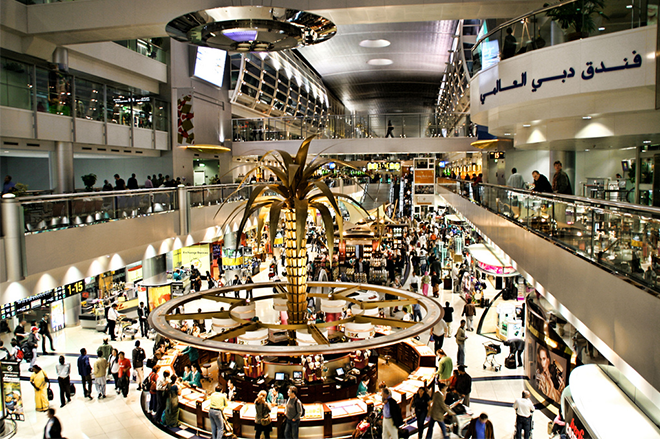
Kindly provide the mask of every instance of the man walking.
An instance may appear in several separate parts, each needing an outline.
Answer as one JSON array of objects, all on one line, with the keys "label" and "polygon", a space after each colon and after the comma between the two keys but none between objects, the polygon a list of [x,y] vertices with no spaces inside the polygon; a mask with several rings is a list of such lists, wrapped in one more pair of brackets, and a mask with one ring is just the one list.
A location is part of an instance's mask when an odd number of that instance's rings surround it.
[{"label": "man walking", "polygon": [[148,321],[149,311],[147,307],[145,306],[144,302],[140,302],[137,310],[140,327],[142,337],[147,337],[149,328]]},{"label": "man walking", "polygon": [[437,351],[443,348],[444,339],[447,333],[447,325],[444,319],[440,319],[436,325],[432,328],[432,332],[434,343],[434,350]]},{"label": "man walking", "polygon": [[453,315],[454,309],[450,306],[450,302],[447,301],[445,307],[443,308],[444,310],[443,320],[447,323],[447,331],[448,337],[451,337],[451,324],[453,321]]},{"label": "man walking", "polygon": [[382,401],[384,401],[382,415],[383,413],[383,424],[382,439],[398,439],[398,427],[403,424],[401,410],[398,404],[391,396],[390,390],[386,387],[384,387],[381,392]]},{"label": "man walking", "polygon": [[469,331],[473,331],[473,321],[474,317],[476,314],[476,307],[472,300],[469,300],[464,307],[463,311],[463,315],[466,317],[466,330]]},{"label": "man walking", "polygon": [[300,420],[303,415],[303,409],[302,404],[297,397],[297,388],[291,385],[288,390],[288,399],[285,406],[285,418],[284,435],[285,439],[298,439],[299,428]]},{"label": "man walking", "polygon": [[137,379],[138,390],[140,390],[144,377],[144,371],[143,366],[146,355],[144,349],[140,347],[140,341],[136,339],[135,343],[135,347],[132,352],[132,359],[133,367],[135,370]]},{"label": "man walking", "polygon": [[456,342],[458,347],[457,358],[457,365],[465,365],[465,341],[468,337],[465,334],[465,329],[466,321],[461,319],[460,326],[457,331],[456,336]]},{"label": "man walking", "polygon": [[70,388],[70,364],[67,362],[65,362],[65,356],[59,356],[59,364],[56,365],[56,371],[58,378],[58,383],[60,391],[60,396],[61,404],[60,408],[64,407],[65,403],[71,401]]},{"label": "man walking", "polygon": [[471,386],[472,380],[471,376],[465,372],[466,366],[460,364],[457,369],[458,371],[458,376],[455,385],[456,390],[463,399],[463,404],[469,407],[470,401]]},{"label": "man walking", "polygon": [[435,423],[438,423],[442,431],[442,439],[449,439],[449,432],[444,422],[445,414],[453,416],[455,413],[448,407],[445,402],[447,387],[446,385],[441,383],[438,387],[438,391],[434,393],[431,404],[430,420],[427,432],[426,439],[432,439],[433,435],[433,428]]},{"label": "man walking", "polygon": [[48,339],[50,343],[50,349],[53,353],[55,350],[53,346],[53,342],[52,337],[50,333],[50,326],[48,320],[48,316],[47,314],[42,317],[39,323],[39,333],[42,339],[42,351],[45,356],[46,352],[46,339]]},{"label": "man walking", "polygon": [[525,431],[524,435],[524,439],[530,439],[531,429],[532,414],[535,408],[530,399],[530,394],[526,389],[522,393],[522,397],[515,400],[513,407],[516,412],[516,430],[515,439],[521,439],[521,434],[523,430]]},{"label": "man walking", "polygon": [[109,333],[111,341],[116,341],[115,328],[117,322],[119,318],[119,314],[117,310],[117,304],[113,304],[108,311],[107,321],[108,325],[107,329]]},{"label": "man walking", "polygon": [[103,353],[100,348],[97,351],[97,355],[98,357],[93,366],[93,376],[96,389],[98,393],[98,398],[103,400],[106,396],[106,377],[108,364],[106,359],[103,357]]},{"label": "man walking", "polygon": [[92,370],[88,356],[85,348],[80,349],[80,356],[78,357],[77,364],[79,375],[81,376],[81,380],[84,394],[84,397],[88,398],[91,400],[94,398],[91,396],[92,388],[92,377],[91,379]]}]

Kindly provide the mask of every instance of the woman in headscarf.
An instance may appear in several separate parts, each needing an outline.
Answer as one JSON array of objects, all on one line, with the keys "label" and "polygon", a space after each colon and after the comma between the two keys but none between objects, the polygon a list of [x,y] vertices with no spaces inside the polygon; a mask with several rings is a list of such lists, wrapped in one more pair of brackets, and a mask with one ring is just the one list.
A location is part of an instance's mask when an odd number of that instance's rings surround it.
[{"label": "woman in headscarf", "polygon": [[47,395],[48,378],[43,370],[39,366],[35,364],[33,367],[33,372],[30,378],[30,382],[35,390],[35,400],[36,410],[42,412],[46,412],[49,408],[49,403]]}]

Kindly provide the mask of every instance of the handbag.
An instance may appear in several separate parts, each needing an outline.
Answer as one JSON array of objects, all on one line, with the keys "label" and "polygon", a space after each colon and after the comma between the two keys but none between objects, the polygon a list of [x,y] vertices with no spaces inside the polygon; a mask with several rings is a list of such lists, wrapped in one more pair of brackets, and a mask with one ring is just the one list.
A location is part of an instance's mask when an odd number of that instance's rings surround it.
[{"label": "handbag", "polygon": [[263,426],[269,426],[271,423],[272,422],[270,416],[269,416],[261,419],[260,424]]},{"label": "handbag", "polygon": [[50,382],[48,382],[47,395],[48,400],[51,401],[54,399],[54,394],[51,388],[50,387]]},{"label": "handbag", "polygon": [[76,393],[76,389],[74,384],[72,383],[70,383],[70,387],[69,392],[71,396],[75,395]]}]

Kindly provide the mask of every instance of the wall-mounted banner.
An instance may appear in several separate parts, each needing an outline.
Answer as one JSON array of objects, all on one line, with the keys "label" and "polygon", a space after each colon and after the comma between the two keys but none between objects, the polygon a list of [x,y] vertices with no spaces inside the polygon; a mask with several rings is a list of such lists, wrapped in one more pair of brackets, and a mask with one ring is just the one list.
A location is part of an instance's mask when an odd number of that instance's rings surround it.
[{"label": "wall-mounted banner", "polygon": [[177,127],[178,137],[177,141],[179,145],[194,145],[195,141],[194,132],[193,92],[193,89],[189,88],[183,88],[181,89],[177,89]]},{"label": "wall-mounted banner", "polygon": [[522,54],[506,60],[481,71],[471,82],[471,109],[478,111],[539,99],[593,92],[655,85],[655,63],[651,61],[654,57],[656,41],[655,27],[644,27],[562,44]]}]

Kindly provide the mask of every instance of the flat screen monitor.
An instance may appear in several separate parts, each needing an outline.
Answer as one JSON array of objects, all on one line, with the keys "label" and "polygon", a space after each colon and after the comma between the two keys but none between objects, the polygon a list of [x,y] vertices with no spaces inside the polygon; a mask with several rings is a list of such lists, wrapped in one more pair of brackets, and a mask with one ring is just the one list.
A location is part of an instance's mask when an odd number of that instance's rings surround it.
[{"label": "flat screen monitor", "polygon": [[282,372],[276,372],[275,375],[275,380],[278,381],[284,381],[285,377],[284,373]]},{"label": "flat screen monitor", "polygon": [[338,377],[342,377],[346,374],[345,373],[344,369],[340,367],[341,368],[337,368],[335,372]]},{"label": "flat screen monitor", "polygon": [[630,162],[627,160],[622,160],[621,165],[622,163],[622,170],[624,174],[628,172],[629,172],[630,168]]},{"label": "flat screen monitor", "polygon": [[302,371],[294,371],[293,374],[293,379],[296,380],[301,380],[302,378]]},{"label": "flat screen monitor", "polygon": [[200,46],[197,49],[194,71],[194,76],[210,83],[218,87],[222,87],[223,82],[226,59],[227,52],[224,50]]}]

